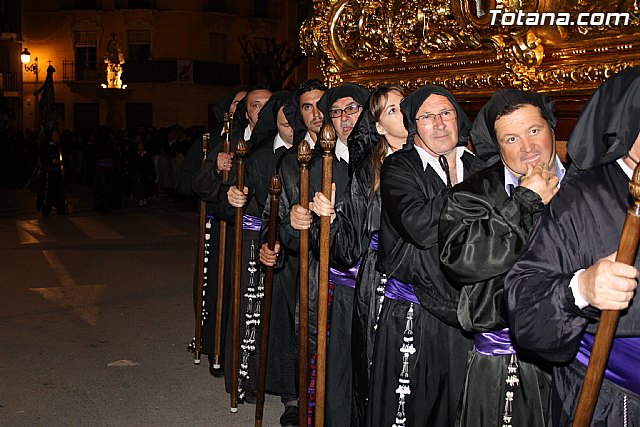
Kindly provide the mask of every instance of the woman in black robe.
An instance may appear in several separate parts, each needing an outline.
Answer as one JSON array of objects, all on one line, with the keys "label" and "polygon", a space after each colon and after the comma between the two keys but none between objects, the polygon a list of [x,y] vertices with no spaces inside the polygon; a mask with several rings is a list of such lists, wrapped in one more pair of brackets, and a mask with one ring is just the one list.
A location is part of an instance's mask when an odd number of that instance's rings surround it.
[{"label": "woman in black robe", "polygon": [[[378,316],[384,296],[384,286],[381,273],[376,270],[379,226],[380,222],[380,169],[386,157],[402,147],[407,135],[399,105],[404,96],[404,90],[398,86],[382,86],[374,91],[368,101],[368,109],[364,111],[358,127],[349,138],[351,179],[341,200],[335,207],[335,214],[331,223],[331,262],[341,266],[358,266],[351,337],[352,381],[351,426],[364,426],[369,384],[369,371],[372,359],[373,345]],[[315,193],[313,209],[318,216],[333,214],[333,204],[321,193]]]},{"label": "woman in black robe", "polygon": [[592,422],[592,426],[640,426],[640,301],[634,297],[640,261],[637,255],[632,267],[614,261],[612,255],[617,249],[630,199],[628,185],[632,170],[640,157],[640,66],[621,71],[607,80],[591,97],[580,117],[569,140],[568,151],[573,161],[573,175],[569,175],[533,230],[526,248],[505,279],[505,289],[511,331],[520,346],[537,353],[554,364],[548,425],[559,427],[572,424],[601,309],[622,310]]}]

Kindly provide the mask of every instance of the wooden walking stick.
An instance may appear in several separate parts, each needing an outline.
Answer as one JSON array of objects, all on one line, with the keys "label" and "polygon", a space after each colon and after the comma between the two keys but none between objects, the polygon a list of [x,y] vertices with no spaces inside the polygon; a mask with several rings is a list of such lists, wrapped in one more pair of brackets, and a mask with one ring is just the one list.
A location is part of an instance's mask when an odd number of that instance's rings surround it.
[{"label": "wooden walking stick", "polygon": [[[213,365],[213,369],[221,369],[220,363],[222,334],[222,319],[224,288],[224,277],[225,263],[226,247],[227,225],[226,221],[220,220],[219,231],[219,249],[218,254],[217,277],[216,311],[215,316],[214,346]],[[223,144],[223,152],[228,154],[230,151],[230,145],[229,141],[233,119],[233,113],[224,113],[224,126],[225,140]],[[221,178],[222,182],[226,182],[228,178],[228,171],[223,170]]]},{"label": "wooden walking stick", "polygon": [[[265,386],[269,336],[271,304],[274,275],[274,266],[267,266],[265,270],[264,285],[264,295],[262,303],[261,335],[257,394],[255,420],[255,427],[262,427],[264,403]],[[270,250],[274,250],[276,241],[279,203],[279,196],[281,192],[281,181],[279,175],[274,174],[271,179],[270,192],[271,196],[269,225],[267,245]]]},{"label": "wooden walking stick", "polygon": [[[325,387],[328,305],[329,267],[330,233],[330,216],[321,216],[320,221],[320,250],[318,292],[318,326],[316,368],[316,400],[315,427],[324,427]],[[337,138],[335,129],[331,124],[327,124],[322,128],[320,143],[323,150],[322,161],[322,192],[326,198],[331,199],[333,152]]]},{"label": "wooden walking stick", "polygon": [[[243,217],[244,207],[237,207],[235,210],[235,226],[233,277],[233,296],[232,325],[231,370],[230,410],[233,414],[237,412],[237,407],[239,375],[239,350],[240,342],[239,335],[240,321],[241,283],[242,255]],[[237,177],[236,188],[243,192],[244,187],[245,157],[248,153],[248,146],[244,140],[240,139],[237,144],[236,151],[236,160],[237,164],[236,171]]]},{"label": "wooden walking stick", "polygon": [[[201,348],[201,336],[204,308],[203,303],[204,281],[205,257],[205,252],[204,248],[205,244],[206,222],[206,202],[202,199],[199,204],[199,237],[197,287],[196,296],[194,346],[194,364],[200,364]],[[210,136],[209,132],[202,135],[202,164],[206,159]]]},{"label": "wooden walking stick", "polygon": [[[620,313],[618,310],[603,310],[601,313],[592,351],[576,411],[573,426],[578,427],[589,427],[598,397],[614,337]],[[640,166],[636,166],[629,187],[629,191],[634,201],[628,209],[616,257],[616,262],[621,262],[629,265],[633,265],[636,255],[640,238]]]},{"label": "wooden walking stick", "polygon": [[[308,296],[309,292],[308,287],[309,271],[309,230],[299,230],[299,352],[299,426],[307,425],[309,366],[309,331],[308,326],[309,304]],[[306,140],[302,140],[298,145],[298,160],[300,164],[299,175],[300,184],[299,182],[300,205],[307,209],[309,205],[309,173],[308,164],[311,159],[311,152],[309,144]]]}]

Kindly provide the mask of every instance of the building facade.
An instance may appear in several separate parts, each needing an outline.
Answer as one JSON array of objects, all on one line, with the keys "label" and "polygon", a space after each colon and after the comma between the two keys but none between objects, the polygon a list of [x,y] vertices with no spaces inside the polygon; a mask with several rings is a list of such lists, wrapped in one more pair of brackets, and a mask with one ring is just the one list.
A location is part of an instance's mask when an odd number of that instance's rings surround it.
[{"label": "building facade", "polygon": [[[164,127],[176,124],[185,127],[196,125],[212,126],[211,105],[233,86],[254,84],[264,82],[256,66],[246,60],[239,42],[244,36],[250,49],[265,47],[272,39],[279,43],[286,41],[297,47],[300,24],[308,15],[311,2],[278,0],[78,0],[22,0],[21,5],[21,25],[5,38],[14,73],[19,66],[21,76],[16,81],[19,97],[22,128],[36,129],[38,123],[37,98],[34,94],[45,79],[49,65],[53,66],[57,114],[60,128],[82,130],[105,124],[117,129],[128,129],[144,126]],[[107,65],[117,47],[121,53],[122,86],[114,89],[107,81]],[[289,78],[288,83],[292,84],[320,74],[306,59]],[[31,53],[30,62],[23,67],[19,62],[20,54],[25,48]],[[1,0],[0,4],[19,3]]]}]

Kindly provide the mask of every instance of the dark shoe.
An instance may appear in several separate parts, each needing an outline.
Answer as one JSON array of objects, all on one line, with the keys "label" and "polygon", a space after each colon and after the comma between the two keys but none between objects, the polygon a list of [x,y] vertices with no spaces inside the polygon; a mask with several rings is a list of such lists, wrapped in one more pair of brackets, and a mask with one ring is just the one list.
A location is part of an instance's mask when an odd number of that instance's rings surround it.
[{"label": "dark shoe", "polygon": [[256,404],[257,398],[257,393],[258,392],[249,390],[244,393],[244,396],[243,401],[248,404]]},{"label": "dark shoe", "polygon": [[299,413],[298,406],[286,406],[284,412],[280,418],[280,424],[282,427],[297,426],[299,425]]},{"label": "dark shoe", "polygon": [[217,378],[221,378],[224,377],[224,370],[222,366],[219,367],[221,368],[214,368],[214,365],[212,361],[210,361],[209,371],[212,376]]}]

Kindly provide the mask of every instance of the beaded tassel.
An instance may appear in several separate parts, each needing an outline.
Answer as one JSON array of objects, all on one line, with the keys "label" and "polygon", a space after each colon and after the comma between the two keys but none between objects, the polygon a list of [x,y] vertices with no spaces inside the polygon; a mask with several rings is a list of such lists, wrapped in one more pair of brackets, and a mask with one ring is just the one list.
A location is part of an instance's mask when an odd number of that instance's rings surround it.
[{"label": "beaded tassel", "polygon": [[374,331],[378,330],[377,329],[378,323],[384,299],[384,293],[387,281],[387,276],[383,273],[379,284],[376,289],[376,294],[378,298],[378,303],[376,311],[376,320],[374,326]]},{"label": "beaded tassel", "polygon": [[242,353],[239,374],[239,399],[242,401],[244,397],[244,391],[240,385],[245,381],[250,380],[249,369],[249,358],[251,354],[255,354],[256,321],[254,315],[255,308],[258,304],[258,293],[255,284],[255,274],[258,270],[255,246],[255,242],[251,240],[250,253],[248,270],[249,274],[249,281],[247,290],[244,296],[248,300],[245,312],[245,333],[241,347]]},{"label": "beaded tassel", "polygon": [[[203,292],[201,311],[202,309],[201,324],[201,328],[209,315],[205,302],[208,283],[208,263],[210,251],[210,241],[211,237],[210,230],[212,226],[212,220],[208,217],[205,224],[206,230],[204,237],[203,278],[203,283],[202,294]],[[195,338],[194,336],[188,346],[187,350],[193,353],[196,347],[195,342]]]},{"label": "beaded tassel", "polygon": [[502,427],[512,427],[512,417],[514,393],[513,391],[519,387],[519,379],[517,374],[518,370],[518,362],[516,354],[512,354],[507,369],[507,377],[505,381],[507,385],[507,389],[505,397],[505,402]]},{"label": "beaded tassel", "polygon": [[406,417],[405,410],[406,396],[411,394],[409,372],[409,357],[416,352],[415,348],[413,345],[414,338],[413,331],[413,304],[411,304],[407,314],[407,319],[403,337],[403,344],[400,350],[402,357],[402,367],[399,379],[399,384],[396,393],[399,394],[399,402],[395,422],[392,427],[401,427],[406,426]]}]

